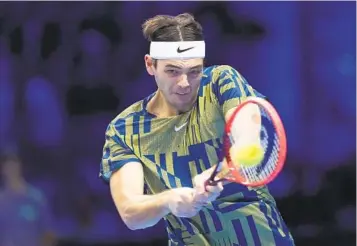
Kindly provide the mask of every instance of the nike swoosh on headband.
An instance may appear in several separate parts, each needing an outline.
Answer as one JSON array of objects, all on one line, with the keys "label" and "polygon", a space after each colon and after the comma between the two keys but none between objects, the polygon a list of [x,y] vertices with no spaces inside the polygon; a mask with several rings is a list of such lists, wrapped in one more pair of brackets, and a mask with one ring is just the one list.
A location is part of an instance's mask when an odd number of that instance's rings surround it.
[{"label": "nike swoosh on headband", "polygon": [[180,47],[177,48],[177,53],[180,53],[193,49],[194,47],[195,46],[184,49],[180,49]]}]

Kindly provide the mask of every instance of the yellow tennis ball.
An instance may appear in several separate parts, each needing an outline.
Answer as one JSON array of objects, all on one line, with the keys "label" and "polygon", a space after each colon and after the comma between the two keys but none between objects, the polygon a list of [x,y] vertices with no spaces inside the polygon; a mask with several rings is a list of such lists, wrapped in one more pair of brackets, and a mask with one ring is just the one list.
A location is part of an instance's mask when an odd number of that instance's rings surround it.
[{"label": "yellow tennis ball", "polygon": [[252,166],[257,165],[263,160],[264,156],[264,151],[262,147],[258,144],[252,144],[242,147],[237,147],[231,146],[230,151],[231,159],[239,164],[243,166],[251,167]]}]

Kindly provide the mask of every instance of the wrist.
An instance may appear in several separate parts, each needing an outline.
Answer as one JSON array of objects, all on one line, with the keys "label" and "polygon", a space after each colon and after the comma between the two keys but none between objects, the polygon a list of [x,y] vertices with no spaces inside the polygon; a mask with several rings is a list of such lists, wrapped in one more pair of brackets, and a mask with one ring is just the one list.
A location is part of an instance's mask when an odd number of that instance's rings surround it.
[{"label": "wrist", "polygon": [[158,202],[160,207],[162,208],[165,215],[165,216],[170,213],[171,213],[171,208],[170,204],[172,193],[172,191],[171,190],[167,190],[163,192],[159,195],[159,200]]}]

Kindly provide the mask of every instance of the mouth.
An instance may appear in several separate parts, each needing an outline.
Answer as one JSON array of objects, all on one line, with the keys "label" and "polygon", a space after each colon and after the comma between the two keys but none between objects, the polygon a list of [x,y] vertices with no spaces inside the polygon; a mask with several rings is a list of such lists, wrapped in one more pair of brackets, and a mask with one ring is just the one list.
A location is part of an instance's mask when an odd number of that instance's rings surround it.
[{"label": "mouth", "polygon": [[190,92],[181,93],[183,92],[178,92],[175,94],[182,95],[188,95],[189,93]]},{"label": "mouth", "polygon": [[191,93],[189,92],[181,93],[183,92],[179,92],[175,93],[177,98],[178,98],[179,101],[185,102],[190,101],[191,97]]},{"label": "mouth", "polygon": [[191,89],[185,88],[189,90],[176,91],[176,94],[179,95],[183,96],[188,95],[190,95],[192,91]]}]

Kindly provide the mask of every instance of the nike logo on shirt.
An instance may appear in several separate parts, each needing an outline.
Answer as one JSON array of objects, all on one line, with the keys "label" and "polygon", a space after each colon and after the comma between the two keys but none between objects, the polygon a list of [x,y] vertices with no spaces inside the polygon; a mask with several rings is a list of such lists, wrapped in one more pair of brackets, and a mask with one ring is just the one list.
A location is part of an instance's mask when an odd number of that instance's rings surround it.
[{"label": "nike logo on shirt", "polygon": [[175,124],[174,130],[177,132],[181,130],[187,123],[186,121],[185,123],[179,126],[176,126]]}]

